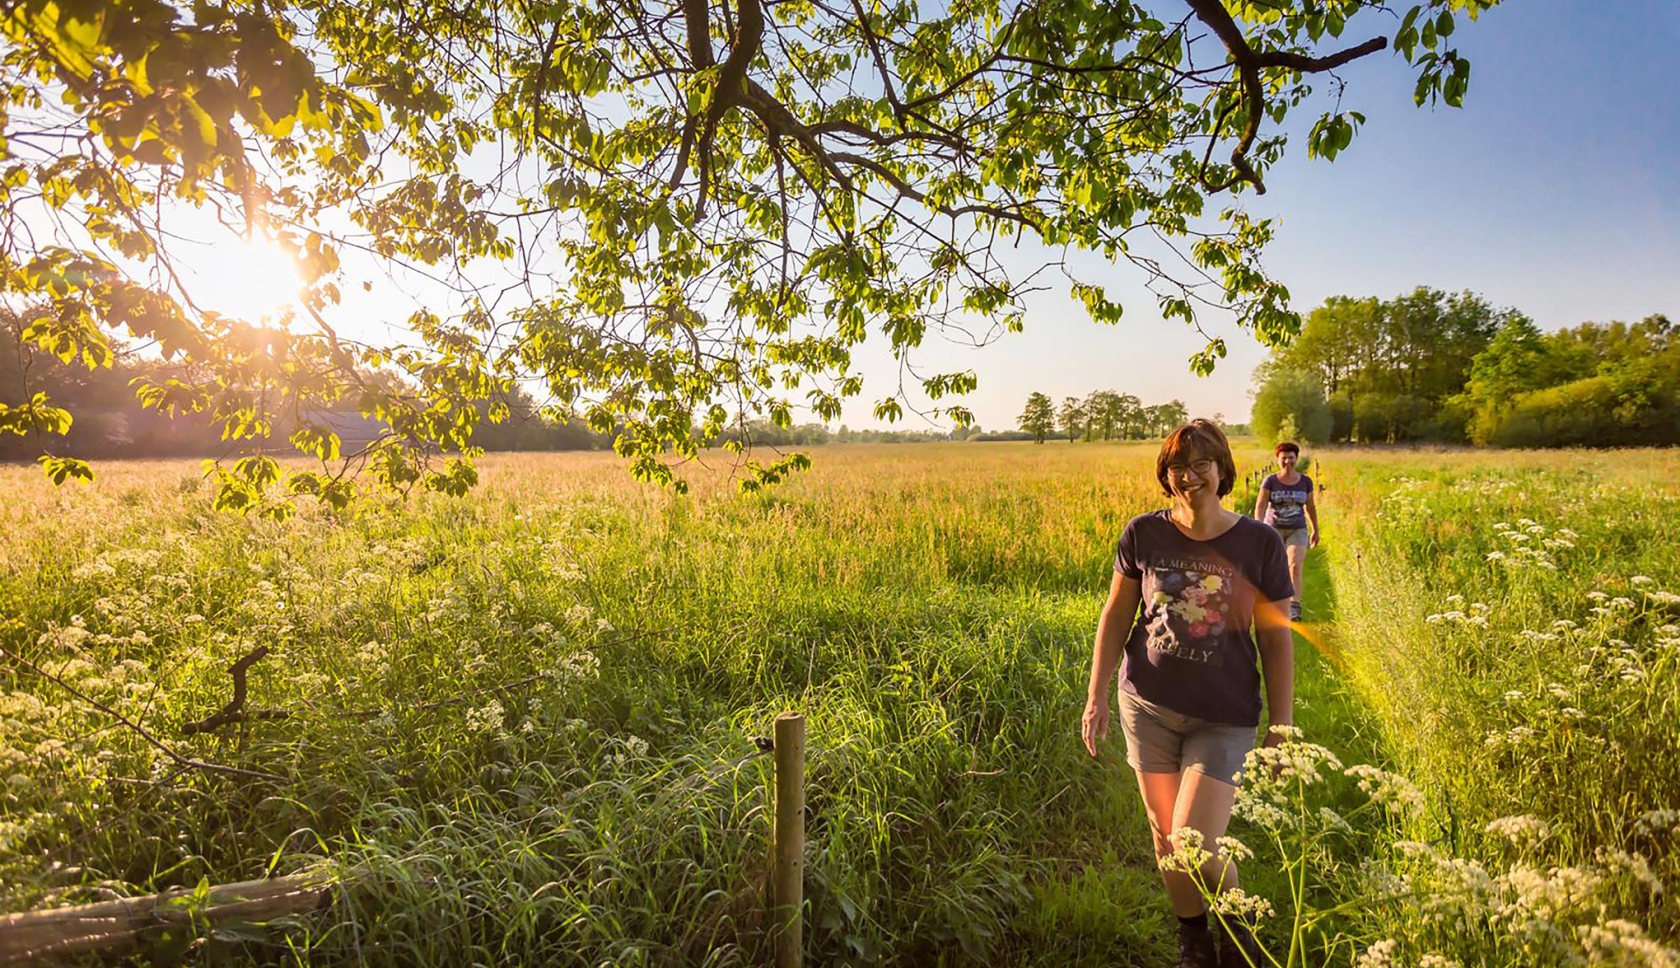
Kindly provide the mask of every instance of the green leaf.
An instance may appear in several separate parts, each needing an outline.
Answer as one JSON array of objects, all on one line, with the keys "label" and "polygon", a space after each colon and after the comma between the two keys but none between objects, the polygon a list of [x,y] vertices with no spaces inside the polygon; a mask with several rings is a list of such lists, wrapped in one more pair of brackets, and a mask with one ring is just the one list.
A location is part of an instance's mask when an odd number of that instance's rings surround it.
[{"label": "green leaf", "polygon": [[43,455],[37,459],[54,485],[62,485],[67,480],[73,479],[91,482],[94,478],[93,471],[88,463],[80,459],[47,455]]}]

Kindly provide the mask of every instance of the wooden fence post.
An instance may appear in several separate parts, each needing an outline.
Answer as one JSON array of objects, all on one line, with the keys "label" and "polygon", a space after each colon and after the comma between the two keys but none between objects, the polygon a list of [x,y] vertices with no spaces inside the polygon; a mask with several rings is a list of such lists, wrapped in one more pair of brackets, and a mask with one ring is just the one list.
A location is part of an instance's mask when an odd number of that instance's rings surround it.
[{"label": "wooden fence post", "polygon": [[803,948],[803,900],[805,719],[801,713],[787,712],[778,716],[774,725],[774,757],[775,811],[773,892],[776,968],[801,968]]}]

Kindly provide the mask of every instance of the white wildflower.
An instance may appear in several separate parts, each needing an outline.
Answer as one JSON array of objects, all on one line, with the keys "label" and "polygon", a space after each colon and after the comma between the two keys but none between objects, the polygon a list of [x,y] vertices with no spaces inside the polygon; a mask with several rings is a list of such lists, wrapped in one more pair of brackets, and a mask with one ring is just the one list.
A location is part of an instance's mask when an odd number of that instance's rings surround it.
[{"label": "white wildflower", "polygon": [[1552,833],[1549,825],[1544,821],[1531,815],[1513,815],[1499,818],[1489,823],[1485,828],[1488,833],[1500,836],[1515,846],[1522,847],[1533,845],[1548,839]]},{"label": "white wildflower", "polygon": [[1395,956],[1398,949],[1398,942],[1391,939],[1386,939],[1374,943],[1357,957],[1352,968],[1393,968],[1397,963]]},{"label": "white wildflower", "polygon": [[1665,833],[1680,833],[1680,809],[1662,808],[1644,812],[1635,822],[1636,832],[1647,835],[1655,835]]},{"label": "white wildflower", "polygon": [[1666,947],[1648,937],[1640,926],[1626,920],[1616,919],[1596,925],[1582,925],[1577,928],[1579,940],[1590,965],[1641,966],[1648,968],[1675,968],[1680,965],[1680,951]]},{"label": "white wildflower", "polygon": [[1188,873],[1198,871],[1214,856],[1205,849],[1205,838],[1200,831],[1190,827],[1180,827],[1169,835],[1168,839],[1172,848],[1170,852],[1158,858],[1158,865],[1162,870]]},{"label": "white wildflower", "polygon": [[1415,814],[1422,812],[1426,805],[1423,793],[1405,777],[1365,764],[1358,764],[1344,770],[1346,776],[1357,778],[1359,789],[1376,802],[1390,810]]},{"label": "white wildflower", "polygon": [[1664,886],[1662,882],[1650,868],[1649,860],[1642,854],[1605,847],[1599,847],[1595,853],[1596,860],[1611,871],[1624,874],[1641,884],[1653,895],[1661,895],[1664,891]]},{"label": "white wildflower", "polygon": [[1239,862],[1251,859],[1254,856],[1252,850],[1235,837],[1229,836],[1220,836],[1215,842],[1220,854],[1230,860]]},{"label": "white wildflower", "polygon": [[466,719],[466,727],[473,732],[503,732],[505,711],[499,700],[493,699],[483,706],[469,710]]},{"label": "white wildflower", "polygon": [[1213,907],[1216,912],[1225,916],[1238,918],[1251,923],[1256,920],[1272,916],[1276,911],[1269,900],[1255,895],[1251,895],[1239,888],[1235,888],[1221,892],[1215,897]]},{"label": "white wildflower", "polygon": [[1346,833],[1352,833],[1353,829],[1351,824],[1339,813],[1330,807],[1322,806],[1319,810],[1319,817],[1321,822],[1326,830],[1334,830]]}]

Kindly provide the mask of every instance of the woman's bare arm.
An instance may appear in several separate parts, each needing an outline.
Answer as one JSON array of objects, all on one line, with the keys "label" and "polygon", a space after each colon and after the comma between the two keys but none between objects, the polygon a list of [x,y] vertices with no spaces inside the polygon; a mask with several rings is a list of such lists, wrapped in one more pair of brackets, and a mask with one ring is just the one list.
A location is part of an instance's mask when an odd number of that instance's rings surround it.
[{"label": "woman's bare arm", "polygon": [[1259,492],[1256,503],[1254,516],[1256,520],[1265,521],[1265,512],[1270,503],[1270,494],[1268,488],[1262,487]]},{"label": "woman's bare arm", "polygon": [[1100,615],[1095,638],[1087,704],[1082,730],[1084,743],[1092,756],[1097,756],[1096,742],[1107,737],[1111,681],[1122,655],[1125,641],[1129,636],[1141,602],[1141,587],[1138,579],[1130,578],[1117,571],[1113,575],[1109,597]]},{"label": "woman's bare arm", "polygon": [[[1258,648],[1261,658],[1269,726],[1293,726],[1293,638],[1287,617],[1288,601],[1280,602],[1258,602],[1255,611],[1255,620]],[[1274,742],[1274,736],[1268,731],[1267,743]]]}]

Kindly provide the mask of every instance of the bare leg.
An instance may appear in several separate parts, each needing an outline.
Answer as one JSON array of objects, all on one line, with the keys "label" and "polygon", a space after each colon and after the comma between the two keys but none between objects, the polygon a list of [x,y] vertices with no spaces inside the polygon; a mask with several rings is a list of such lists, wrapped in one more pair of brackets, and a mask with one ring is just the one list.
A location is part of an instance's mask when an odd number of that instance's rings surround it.
[{"label": "bare leg", "polygon": [[1305,555],[1307,549],[1292,544],[1286,546],[1286,553],[1294,590],[1293,600],[1298,606],[1302,601],[1302,587]]},{"label": "bare leg", "polygon": [[1217,892],[1236,888],[1239,882],[1236,863],[1220,852],[1215,842],[1227,832],[1237,787],[1194,770],[1184,771],[1173,813],[1174,829],[1188,827],[1199,831],[1203,836],[1206,850],[1216,855],[1201,868],[1202,881]]},{"label": "bare leg", "polygon": [[[1158,859],[1170,855],[1174,849],[1169,836],[1175,828],[1174,821],[1177,805],[1181,797],[1181,778],[1197,774],[1171,773],[1153,773],[1138,771],[1137,775],[1151,829],[1155,853]],[[1203,913],[1205,908],[1200,892],[1187,873],[1172,871],[1161,871],[1173,911],[1179,917],[1192,918]]]}]

